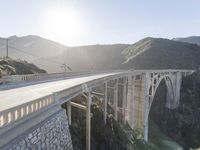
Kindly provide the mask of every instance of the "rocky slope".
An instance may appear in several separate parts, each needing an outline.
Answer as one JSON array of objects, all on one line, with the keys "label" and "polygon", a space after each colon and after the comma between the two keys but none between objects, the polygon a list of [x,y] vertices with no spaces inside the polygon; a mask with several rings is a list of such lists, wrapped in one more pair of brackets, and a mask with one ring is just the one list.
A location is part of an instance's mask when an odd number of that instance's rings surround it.
[{"label": "rocky slope", "polygon": [[46,71],[42,69],[39,68],[33,64],[29,63],[26,61],[19,60],[15,60],[8,58],[10,59],[0,59],[0,76],[4,75],[8,74],[7,73],[11,75],[20,74],[27,74],[42,73],[46,73]]}]

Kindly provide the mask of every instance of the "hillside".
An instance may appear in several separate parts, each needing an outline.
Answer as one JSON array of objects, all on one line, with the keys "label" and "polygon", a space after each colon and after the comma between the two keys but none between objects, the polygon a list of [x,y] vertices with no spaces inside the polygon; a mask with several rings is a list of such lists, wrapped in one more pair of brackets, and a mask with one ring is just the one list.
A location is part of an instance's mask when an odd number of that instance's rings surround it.
[{"label": "hillside", "polygon": [[[20,37],[14,36],[12,36],[8,38],[9,52],[9,57],[11,57],[15,59],[20,59],[29,61],[29,62],[42,57],[48,57],[57,55],[69,48],[59,43],[46,39],[42,38],[38,36],[30,35],[27,36]],[[6,43],[5,39],[1,38],[0,39],[0,56],[5,56],[6,52]]]},{"label": "hillside", "polygon": [[175,38],[172,40],[176,41],[185,42],[195,44],[200,45],[200,36],[189,36],[191,37],[179,38]]},{"label": "hillside", "polygon": [[[74,71],[80,71],[105,69],[109,69],[114,66],[118,66],[124,61],[121,55],[122,50],[123,50],[129,46],[128,44],[124,44],[102,45],[93,45],[74,47],[69,47],[53,41],[37,36],[31,35],[21,37],[13,36],[9,37],[9,57],[16,59],[21,59],[35,64],[38,66],[43,68],[49,72],[61,72],[64,70],[60,67],[64,62]],[[6,40],[0,37],[0,56],[6,56]]]},{"label": "hillside", "polygon": [[195,44],[191,44],[182,42],[178,42],[166,39],[156,38],[146,38],[142,40],[141,40],[125,49],[122,53],[126,60],[121,67],[121,68],[126,69],[132,68],[137,69],[191,69],[198,68],[200,65],[200,47]]},{"label": "hillside", "polygon": [[[80,71],[101,70],[105,70],[113,68],[115,66],[119,66],[123,63],[124,59],[121,54],[122,50],[128,47],[130,45],[124,44],[115,44],[111,45],[93,45],[87,46],[73,47],[69,48],[61,54],[54,57],[48,57],[39,59],[34,61],[36,65],[40,66],[40,64],[44,64],[50,68],[44,68],[51,72],[57,71],[61,71],[60,64],[58,63],[53,63],[56,61],[57,62],[59,61],[63,63],[66,62],[66,64],[70,66],[70,69],[71,67],[73,71]],[[53,60],[54,62],[50,62],[47,60]]]},{"label": "hillside", "polygon": [[[175,41],[176,39],[172,40],[155,38],[146,38],[139,41],[131,45],[125,44],[99,45],[93,45],[73,47],[68,47],[58,43],[36,36],[29,35],[22,37],[13,36],[9,38],[9,54],[13,59],[19,58],[25,60],[34,64],[50,72],[63,72],[63,68],[60,67],[64,63],[72,69],[72,71],[86,71],[97,70],[120,69],[183,69],[187,69],[198,68],[200,65],[200,46],[193,44],[182,42]],[[5,40],[0,38],[0,56],[5,56]]]},{"label": "hillside", "polygon": [[7,73],[11,75],[20,74],[27,74],[42,73],[46,73],[46,71],[42,69],[39,68],[33,64],[29,63],[26,61],[19,60],[7,59],[0,59],[0,78],[2,75],[6,75]]}]

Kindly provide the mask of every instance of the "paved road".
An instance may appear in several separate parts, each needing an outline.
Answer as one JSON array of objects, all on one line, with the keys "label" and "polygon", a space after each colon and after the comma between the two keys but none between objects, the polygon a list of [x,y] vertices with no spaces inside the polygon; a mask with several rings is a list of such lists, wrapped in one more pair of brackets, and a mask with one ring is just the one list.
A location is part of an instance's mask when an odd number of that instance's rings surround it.
[{"label": "paved road", "polygon": [[1,90],[0,93],[0,111],[2,111],[19,105],[24,103],[32,101],[39,98],[53,93],[59,91],[70,88],[74,86],[82,84],[86,82],[101,78],[116,74],[119,74],[117,73],[108,73],[110,74],[105,74],[93,75],[82,77],[78,77],[69,79],[65,79],[57,81],[51,81],[43,83],[34,84],[34,83],[31,85],[23,86],[12,88],[10,88],[6,90]]}]

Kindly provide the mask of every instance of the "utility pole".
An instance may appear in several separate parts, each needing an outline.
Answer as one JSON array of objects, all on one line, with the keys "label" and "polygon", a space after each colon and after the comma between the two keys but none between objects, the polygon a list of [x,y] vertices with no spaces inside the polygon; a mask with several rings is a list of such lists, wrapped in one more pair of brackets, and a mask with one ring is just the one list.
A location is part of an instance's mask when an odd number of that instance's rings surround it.
[{"label": "utility pole", "polygon": [[63,68],[65,73],[67,72],[67,66],[65,62],[63,62],[65,63],[61,65],[61,68]]},{"label": "utility pole", "polygon": [[63,62],[65,63],[61,65],[61,68],[63,68],[65,73],[66,73],[68,68],[69,71],[73,71],[72,70],[67,64],[66,66],[66,62]]},{"label": "utility pole", "polygon": [[4,39],[6,40],[6,57],[8,60],[8,38]]}]

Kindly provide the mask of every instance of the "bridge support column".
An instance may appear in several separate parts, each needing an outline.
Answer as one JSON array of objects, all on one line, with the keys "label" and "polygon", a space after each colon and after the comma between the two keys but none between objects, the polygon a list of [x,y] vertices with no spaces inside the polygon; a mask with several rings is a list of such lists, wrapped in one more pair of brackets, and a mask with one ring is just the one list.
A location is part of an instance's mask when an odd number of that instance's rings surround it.
[{"label": "bridge support column", "polygon": [[133,76],[129,76],[128,79],[128,86],[127,101],[127,111],[126,115],[128,120],[128,122],[132,129],[134,128],[134,123],[135,117],[134,119],[135,113],[134,104],[135,96],[134,98],[135,90],[135,85],[134,80],[135,82],[135,77]]},{"label": "bridge support column", "polygon": [[181,72],[176,72],[172,74],[170,74],[170,79],[169,76],[167,79],[166,77],[167,93],[167,98],[166,107],[170,109],[175,109],[179,106],[180,96],[180,91],[182,79],[182,75]]},{"label": "bridge support column", "polygon": [[122,105],[123,111],[123,117],[124,115],[123,119],[124,125],[126,122],[126,116],[127,102],[127,78],[124,78],[123,85],[123,102],[122,103],[123,107]]},{"label": "bridge support column", "polygon": [[67,110],[68,122],[70,126],[71,124],[71,101],[68,101],[67,104]]},{"label": "bridge support column", "polygon": [[108,99],[107,92],[107,82],[105,83],[104,92],[104,123],[106,126],[107,116],[107,97]]},{"label": "bridge support column", "polygon": [[91,140],[91,105],[92,97],[89,91],[87,99],[87,103],[86,118],[86,150],[90,150]]},{"label": "bridge support column", "polygon": [[144,76],[144,140],[147,141],[148,141],[148,119],[149,105],[150,107],[149,102],[149,97],[150,99],[149,92],[149,86],[151,81],[150,80],[150,75],[149,73],[145,73]]},{"label": "bridge support column", "polygon": [[180,91],[182,80],[182,74],[179,72],[177,72],[176,76],[176,80],[175,85],[176,83],[175,88],[175,103],[176,107],[178,107],[180,99]]},{"label": "bridge support column", "polygon": [[115,84],[114,93],[114,117],[116,121],[118,117],[118,79],[117,79]]},{"label": "bridge support column", "polygon": [[128,89],[127,96],[127,108],[126,117],[130,126],[132,127],[131,123],[130,112],[131,111],[130,108],[130,103],[132,100],[132,78],[130,75],[128,78],[128,87],[127,91]]}]

